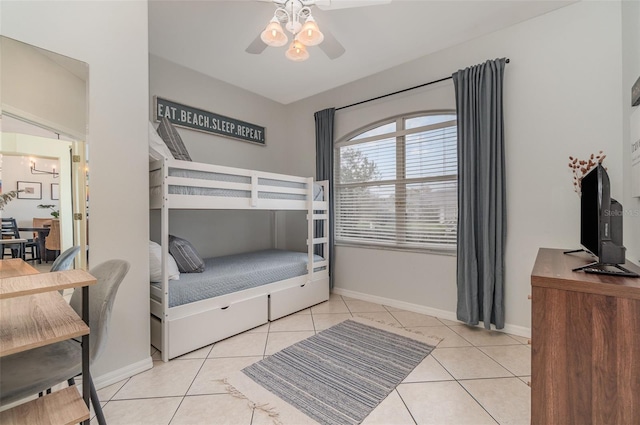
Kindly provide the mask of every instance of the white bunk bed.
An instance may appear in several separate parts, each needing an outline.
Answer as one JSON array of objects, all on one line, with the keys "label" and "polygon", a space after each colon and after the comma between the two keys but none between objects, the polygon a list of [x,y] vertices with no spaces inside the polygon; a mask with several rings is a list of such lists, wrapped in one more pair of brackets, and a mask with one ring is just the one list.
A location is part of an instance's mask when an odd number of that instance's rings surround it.
[{"label": "white bunk bed", "polygon": [[[318,221],[324,222],[325,236],[328,231],[329,182],[314,182],[313,178],[305,178],[166,158],[150,163],[150,209],[160,211],[160,236],[162,271],[162,282],[151,288],[151,343],[162,352],[163,362],[170,359],[327,300],[329,296],[328,237],[314,237],[314,224]],[[169,213],[170,209],[281,210],[307,210],[307,246],[305,274],[180,305],[170,298],[171,282],[168,277]],[[319,257],[313,253],[315,245],[321,245],[323,254]]]}]

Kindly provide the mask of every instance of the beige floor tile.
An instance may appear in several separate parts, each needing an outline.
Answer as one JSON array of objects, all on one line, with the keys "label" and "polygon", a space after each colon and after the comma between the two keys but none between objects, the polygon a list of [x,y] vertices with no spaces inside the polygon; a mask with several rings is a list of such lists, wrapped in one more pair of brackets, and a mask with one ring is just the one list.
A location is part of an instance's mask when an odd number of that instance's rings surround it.
[{"label": "beige floor tile", "polygon": [[[251,425],[318,425],[318,423],[300,412],[298,412],[294,409],[283,411],[275,411],[274,413],[275,417],[271,417],[264,411],[256,408],[254,410]],[[290,416],[292,411],[295,416],[295,417]]]},{"label": "beige floor tile", "polygon": [[400,384],[397,390],[418,425],[479,425],[496,423],[486,411],[455,381],[446,381],[444,382],[414,383]]},{"label": "beige floor tile", "polygon": [[312,331],[302,331],[300,332],[282,332],[270,333],[267,342],[266,350],[265,355],[271,355],[293,344],[316,334]]},{"label": "beige floor tile", "polygon": [[157,350],[151,356],[153,361],[162,361],[162,355],[161,351]]},{"label": "beige floor tile", "polygon": [[352,318],[352,315],[348,313],[336,313],[332,314],[313,314],[313,321],[316,331],[320,331],[331,327],[345,320]]},{"label": "beige floor tile", "polygon": [[518,377],[521,381],[528,385],[531,381],[531,376],[522,376]]},{"label": "beige floor tile", "polygon": [[530,402],[531,394],[530,388],[525,384],[516,378],[503,378],[499,379],[490,379],[463,381],[459,383],[491,414],[491,416],[502,425],[529,425],[531,418]]},{"label": "beige floor tile", "polygon": [[220,394],[216,395],[209,395],[189,396],[185,397],[170,425],[210,425],[214,424],[219,425],[227,424],[234,425],[250,425],[252,416],[252,408],[250,408],[246,400],[240,399],[227,394]]},{"label": "beige floor tile", "polygon": [[270,322],[264,324],[247,331],[245,332],[248,333],[267,333],[269,330],[270,326]]},{"label": "beige floor tile", "polygon": [[195,350],[189,353],[187,353],[181,356],[177,357],[177,359],[206,359],[208,356],[213,346],[213,344],[211,344],[207,346],[200,349]]},{"label": "beige floor tile", "polygon": [[301,310],[293,314],[296,315],[310,315],[311,313],[311,308],[308,308]]},{"label": "beige floor tile", "polygon": [[455,348],[436,348],[431,354],[454,378],[459,379],[493,378],[502,377],[512,377],[513,375],[488,356],[475,347],[457,347]]},{"label": "beige floor tile", "polygon": [[390,306],[384,305],[385,309],[390,312],[405,311],[407,311],[399,308],[398,308]]},{"label": "beige floor tile", "polygon": [[530,338],[526,337],[518,336],[519,335],[508,334],[510,337],[516,340],[522,344],[523,344],[527,345]]},{"label": "beige floor tile", "polygon": [[171,397],[169,398],[156,398],[137,400],[127,400],[111,401],[106,404],[103,410],[106,421],[109,425],[168,425],[172,417],[180,404],[182,397]]},{"label": "beige floor tile", "polygon": [[216,343],[214,345],[209,355],[209,358],[220,357],[236,357],[259,356],[263,356],[268,333],[244,333],[242,334],[236,335]]},{"label": "beige floor tile", "polygon": [[375,322],[386,324],[390,326],[397,327],[403,327],[394,317],[391,313],[387,312],[363,312],[361,313],[354,313],[353,316],[355,317],[359,317],[371,320]]},{"label": "beige floor tile", "polygon": [[368,312],[385,312],[387,311],[383,305],[369,302],[360,300],[345,299],[345,302],[351,313]]},{"label": "beige floor tile", "polygon": [[414,425],[415,423],[405,405],[396,391],[394,390],[368,415],[362,423],[362,425],[387,425],[391,424],[398,425]]},{"label": "beige floor tile", "polygon": [[284,317],[275,321],[271,322],[269,332],[304,331],[314,331],[314,324],[311,315],[303,314],[301,315],[292,315]]},{"label": "beige floor tile", "polygon": [[97,391],[98,398],[101,402],[105,402],[110,400],[124,385],[128,382],[129,378],[123,380],[103,388]]},{"label": "beige floor tile", "polygon": [[418,332],[424,335],[437,337],[441,339],[440,343],[436,346],[440,348],[453,347],[462,347],[473,345],[454,332],[447,326],[429,326],[427,327],[408,327],[407,329],[414,332]]},{"label": "beige floor tile", "polygon": [[134,376],[111,398],[117,400],[139,398],[179,396],[184,395],[195,378],[197,373],[205,360],[173,360],[166,363],[159,361],[154,361],[154,368]]},{"label": "beige floor tile", "polygon": [[451,320],[440,318],[437,319],[440,321],[445,325],[450,326],[464,326],[465,324],[465,323],[458,321]]},{"label": "beige floor tile", "polygon": [[520,342],[512,338],[506,333],[490,330],[478,327],[465,326],[454,326],[450,328],[475,346],[507,345],[511,345],[520,344]]},{"label": "beige floor tile", "polygon": [[154,346],[150,345],[150,356],[151,356],[156,352],[158,351]]},{"label": "beige floor tile", "polygon": [[531,374],[531,350],[522,345],[510,345],[508,346],[501,346],[479,347],[479,349],[488,355],[505,368],[517,376],[526,376]]},{"label": "beige floor tile", "polygon": [[403,311],[396,311],[391,314],[401,323],[403,327],[419,327],[438,326],[442,326],[442,323],[437,319],[435,317],[417,313],[413,312]]},{"label": "beige floor tile", "polygon": [[405,378],[403,382],[421,382],[442,381],[453,380],[454,378],[447,372],[445,368],[440,365],[435,358],[429,355]]},{"label": "beige floor tile", "polygon": [[312,314],[321,313],[350,313],[344,301],[340,298],[341,299],[330,299],[330,300],[312,307],[311,310]]},{"label": "beige floor tile", "polygon": [[188,391],[187,395],[198,395],[227,393],[227,386],[221,381],[225,378],[228,378],[231,374],[240,370],[262,359],[262,356],[254,357],[240,357],[218,358],[207,359],[196,377]]}]

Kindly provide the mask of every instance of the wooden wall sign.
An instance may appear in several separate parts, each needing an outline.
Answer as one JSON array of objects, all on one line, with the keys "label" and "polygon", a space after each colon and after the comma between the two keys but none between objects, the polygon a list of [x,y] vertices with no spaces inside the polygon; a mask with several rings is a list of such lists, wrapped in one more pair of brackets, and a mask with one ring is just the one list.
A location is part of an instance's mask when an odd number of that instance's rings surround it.
[{"label": "wooden wall sign", "polygon": [[180,127],[219,135],[262,145],[266,145],[266,131],[264,127],[196,108],[185,105],[156,96],[154,96],[154,112],[155,120],[158,121],[165,117],[174,125]]}]

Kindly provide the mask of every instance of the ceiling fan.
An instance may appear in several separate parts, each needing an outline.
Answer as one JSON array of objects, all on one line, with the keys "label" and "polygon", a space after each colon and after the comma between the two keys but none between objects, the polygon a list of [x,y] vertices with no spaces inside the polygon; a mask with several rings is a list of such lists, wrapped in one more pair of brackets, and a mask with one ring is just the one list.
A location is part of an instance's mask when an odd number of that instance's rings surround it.
[{"label": "ceiling fan", "polygon": [[295,61],[302,61],[308,59],[309,55],[306,47],[318,45],[330,59],[335,59],[344,54],[345,49],[339,41],[326,29],[321,32],[312,15],[311,11],[314,6],[322,10],[332,10],[390,3],[393,0],[257,0],[264,2],[272,2],[276,7],[274,16],[266,27],[247,48],[246,52],[252,54],[260,54],[269,46],[278,47],[286,45],[290,41],[282,26],[293,36],[293,40],[285,54],[288,59]]}]

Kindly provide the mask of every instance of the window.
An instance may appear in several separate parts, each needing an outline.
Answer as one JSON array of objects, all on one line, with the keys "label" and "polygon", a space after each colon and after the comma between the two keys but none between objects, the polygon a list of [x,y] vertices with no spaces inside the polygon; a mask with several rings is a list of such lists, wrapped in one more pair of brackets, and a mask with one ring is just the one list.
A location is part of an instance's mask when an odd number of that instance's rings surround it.
[{"label": "window", "polygon": [[336,145],[334,152],[335,176],[335,222],[337,243],[369,245],[407,249],[422,249],[438,251],[452,251],[456,246],[457,208],[457,138],[456,117],[455,113],[437,113],[406,116],[384,122]]}]

